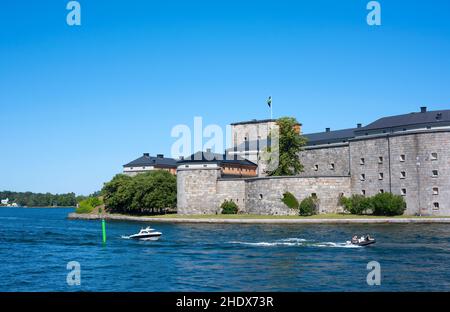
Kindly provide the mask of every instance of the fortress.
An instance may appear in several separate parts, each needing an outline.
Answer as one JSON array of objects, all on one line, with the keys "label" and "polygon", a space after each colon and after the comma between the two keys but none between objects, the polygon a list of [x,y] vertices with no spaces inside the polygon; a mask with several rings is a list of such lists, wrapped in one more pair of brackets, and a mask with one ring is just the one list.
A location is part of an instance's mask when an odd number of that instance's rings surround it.
[{"label": "fortress", "polygon": [[[308,139],[308,144],[298,156],[305,169],[299,176],[281,177],[266,177],[264,173],[264,165],[260,154],[264,147],[263,143],[276,120],[255,120],[232,124],[233,148],[226,151],[225,155],[214,154],[209,151],[197,153],[177,162],[177,208],[179,214],[211,214],[220,213],[220,206],[223,201],[232,199],[239,207],[240,212],[256,214],[285,215],[296,213],[280,202],[284,192],[291,192],[300,200],[313,194],[319,198],[319,213],[333,213],[343,210],[339,205],[339,196],[355,194],[371,196],[381,192],[389,192],[404,196],[407,206],[406,215],[450,215],[450,110],[429,111],[423,106],[419,112],[381,118],[363,127],[360,123],[354,128],[332,131],[328,128],[323,132],[303,135]],[[295,129],[301,134],[300,123]]]}]

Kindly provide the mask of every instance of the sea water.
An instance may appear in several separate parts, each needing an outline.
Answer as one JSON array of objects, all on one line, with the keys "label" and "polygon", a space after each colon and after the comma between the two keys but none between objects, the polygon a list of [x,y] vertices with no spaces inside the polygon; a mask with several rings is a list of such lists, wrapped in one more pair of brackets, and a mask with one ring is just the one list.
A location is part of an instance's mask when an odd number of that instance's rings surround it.
[{"label": "sea water", "polygon": [[[0,208],[0,291],[450,291],[450,226],[442,224],[344,225],[281,224],[277,225],[239,224],[183,224],[106,221],[107,242],[103,245],[101,221],[68,220],[66,215],[74,209],[6,208]],[[135,233],[148,225],[164,234],[158,241],[139,241],[121,238]],[[381,285],[368,286],[367,281],[367,264],[372,260],[380,263]],[[355,234],[362,235],[368,233],[377,238],[377,243],[367,247],[350,246],[345,243]],[[68,285],[67,276],[70,272],[66,264],[74,260],[80,264],[80,285]]]}]

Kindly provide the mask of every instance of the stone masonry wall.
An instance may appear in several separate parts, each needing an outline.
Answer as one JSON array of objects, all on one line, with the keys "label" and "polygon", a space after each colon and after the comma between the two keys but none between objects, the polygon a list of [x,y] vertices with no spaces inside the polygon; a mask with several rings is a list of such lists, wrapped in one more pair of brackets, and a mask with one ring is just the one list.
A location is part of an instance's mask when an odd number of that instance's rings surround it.
[{"label": "stone masonry wall", "polygon": [[[318,148],[309,148],[302,151],[299,153],[300,161],[304,167],[304,172],[300,175],[305,176],[348,176],[350,171],[349,162],[349,145],[340,145],[342,146]],[[333,170],[332,164],[335,166]],[[317,171],[315,167],[317,164]]]},{"label": "stone masonry wall", "polygon": [[[364,191],[367,196],[373,196],[381,191],[388,192],[404,196],[407,206],[406,215],[422,214],[427,215],[450,215],[450,132],[438,132],[404,133],[406,134],[359,140],[350,142],[351,170],[352,193],[360,194]],[[438,176],[433,178],[433,170],[438,170]],[[432,159],[432,153],[437,153],[437,159]],[[361,174],[365,174],[365,180],[361,179]],[[438,203],[440,208],[436,208],[434,203]],[[364,158],[364,164],[361,163],[361,158]],[[379,157],[384,157],[381,163]],[[381,172],[384,178],[379,177]]]},{"label": "stone masonry wall", "polygon": [[[402,187],[406,192],[405,199],[407,203],[407,209],[406,214],[411,214],[420,213],[426,215],[450,215],[450,132],[436,132],[434,133],[423,133],[411,135],[395,136],[390,139],[391,153],[392,193],[400,194]],[[438,176],[433,178],[433,170],[438,170]],[[401,178],[401,171],[406,172],[406,178]],[[400,161],[400,155],[405,155],[405,161]],[[432,153],[437,153],[437,159],[433,159]],[[439,208],[435,208],[433,203],[439,203]],[[433,188],[437,188],[438,192],[434,195]]]},{"label": "stone masonry wall", "polygon": [[198,170],[199,169],[177,169],[177,213],[182,214],[216,214],[218,205],[217,186],[217,180],[220,175],[220,168],[214,168]]},{"label": "stone masonry wall", "polygon": [[[389,178],[389,165],[388,140],[385,138],[375,138],[377,139],[372,139],[356,141],[351,141],[350,146],[351,179],[352,185],[352,193],[361,195],[372,196],[378,194],[382,189],[385,193],[390,191]],[[381,156],[383,160],[379,160]]]},{"label": "stone masonry wall", "polygon": [[309,196],[315,193],[319,199],[319,213],[333,213],[341,210],[338,203],[340,194],[350,196],[350,177],[275,177],[273,178],[261,178],[247,179],[246,184],[246,211],[251,214],[276,215],[291,215],[299,213],[288,208],[281,200],[284,192],[291,192],[300,201]]},{"label": "stone masonry wall", "polygon": [[239,212],[246,213],[245,196],[245,191],[246,187],[244,179],[219,179],[217,182],[217,208],[220,214],[220,205],[226,200],[233,200],[238,206]]}]

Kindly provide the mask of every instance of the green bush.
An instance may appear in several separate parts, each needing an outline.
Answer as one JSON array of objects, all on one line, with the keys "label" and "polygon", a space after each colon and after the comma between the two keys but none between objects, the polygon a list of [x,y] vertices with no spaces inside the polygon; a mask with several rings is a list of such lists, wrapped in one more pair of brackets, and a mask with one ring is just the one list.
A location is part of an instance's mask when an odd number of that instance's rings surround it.
[{"label": "green bush", "polygon": [[317,213],[318,200],[317,197],[314,196],[310,196],[302,200],[299,206],[299,214],[303,216],[308,216],[313,215]]},{"label": "green bush", "polygon": [[222,214],[237,214],[238,210],[238,207],[236,203],[235,203],[231,200],[226,200],[221,204]]},{"label": "green bush", "polygon": [[402,215],[406,208],[406,204],[402,196],[398,195],[395,195],[391,193],[380,193],[371,198],[373,214],[379,216],[389,216]]},{"label": "green bush", "polygon": [[76,210],[76,213],[82,214],[83,213],[90,213],[92,212],[94,208],[89,201],[89,199],[85,199],[87,200],[84,200],[79,203],[78,202],[78,206]]},{"label": "green bush", "polygon": [[102,205],[103,203],[101,199],[96,197],[90,197],[80,201],[78,204],[78,206],[75,212],[78,213],[90,213],[98,206]]},{"label": "green bush", "polygon": [[362,215],[372,209],[372,201],[370,197],[366,197],[361,195],[353,195],[349,198],[345,197],[341,197],[340,202],[341,205],[344,206],[344,209],[352,214]]},{"label": "green bush", "polygon": [[292,209],[299,209],[299,203],[297,199],[292,193],[288,192],[287,192],[283,194],[282,202],[287,206]]}]

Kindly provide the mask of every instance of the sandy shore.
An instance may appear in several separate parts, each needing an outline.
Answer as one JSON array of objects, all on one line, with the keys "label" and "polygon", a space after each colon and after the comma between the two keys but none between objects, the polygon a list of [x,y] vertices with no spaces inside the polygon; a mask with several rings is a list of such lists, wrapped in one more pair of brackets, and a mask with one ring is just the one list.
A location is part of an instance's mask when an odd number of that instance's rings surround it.
[{"label": "sandy shore", "polygon": [[[435,223],[446,223],[450,224],[450,218],[417,218],[419,217],[411,218],[406,217],[402,218],[354,218],[350,219],[340,218],[333,219],[319,218],[297,218],[284,219],[279,217],[275,218],[263,218],[259,219],[245,218],[234,218],[230,219],[222,218],[210,218],[168,217],[147,217],[131,216],[111,214],[103,215],[103,217],[108,220],[136,221],[145,222],[183,223],[238,223],[261,224],[365,224],[369,223],[378,224],[397,224],[414,223],[418,224]],[[68,216],[69,219],[86,220],[97,220],[102,218],[102,216],[98,214],[82,214],[70,213]]]}]

